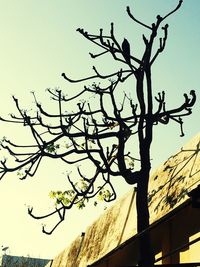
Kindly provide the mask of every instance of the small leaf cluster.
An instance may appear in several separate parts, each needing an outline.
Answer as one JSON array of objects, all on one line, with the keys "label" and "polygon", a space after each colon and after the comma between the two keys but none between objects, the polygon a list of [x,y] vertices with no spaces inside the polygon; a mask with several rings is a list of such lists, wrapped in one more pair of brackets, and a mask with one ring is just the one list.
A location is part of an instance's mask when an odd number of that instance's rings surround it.
[{"label": "small leaf cluster", "polygon": [[47,145],[45,149],[46,149],[47,152],[51,153],[55,153],[60,147],[60,145],[58,144],[51,143]]},{"label": "small leaf cluster", "polygon": [[56,200],[55,203],[56,206],[61,203],[62,203],[67,206],[69,204],[73,201],[75,195],[75,191],[73,190],[67,190],[65,191],[51,191],[49,194],[49,195],[51,199],[55,199]]},{"label": "small leaf cluster", "polygon": [[[49,194],[50,198],[55,200],[55,204],[56,206],[62,203],[63,205],[67,206],[71,204],[72,202],[76,205],[78,209],[82,209],[86,207],[86,205],[89,201],[90,198],[87,195],[77,196],[77,192],[73,189],[69,189],[71,190],[62,191],[58,190],[59,191],[51,191]],[[101,188],[103,187],[98,187],[96,197],[94,202],[93,203],[94,206],[97,206],[99,202],[109,202],[113,196],[111,192],[107,189]],[[84,193],[88,189],[88,185],[84,179],[79,179],[81,180],[74,185],[79,192],[83,192]]]},{"label": "small leaf cluster", "polygon": [[107,189],[103,189],[100,191],[99,192],[97,196],[97,198],[100,202],[101,201],[109,202],[109,201],[112,196],[111,192]]}]

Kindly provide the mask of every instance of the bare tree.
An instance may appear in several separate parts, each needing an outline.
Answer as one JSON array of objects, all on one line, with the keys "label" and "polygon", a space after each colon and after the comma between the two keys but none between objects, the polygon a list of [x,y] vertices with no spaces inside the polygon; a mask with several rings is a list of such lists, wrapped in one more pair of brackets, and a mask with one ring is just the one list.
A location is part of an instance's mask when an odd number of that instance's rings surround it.
[{"label": "bare tree", "polygon": [[[33,93],[37,108],[37,115],[32,115],[22,109],[17,99],[13,96],[19,115],[11,115],[10,119],[0,119],[7,122],[20,123],[30,129],[35,143],[28,146],[18,145],[5,138],[1,145],[15,160],[15,166],[10,166],[5,159],[1,164],[1,179],[6,173],[20,171],[20,180],[35,174],[43,158],[47,157],[60,160],[67,164],[72,164],[89,162],[92,166],[89,177],[83,172],[83,164],[77,168],[80,179],[78,183],[71,174],[66,175],[72,189],[61,192],[52,192],[52,196],[56,198],[57,208],[49,214],[37,217],[33,212],[33,208],[29,208],[28,212],[33,218],[42,219],[57,214],[59,219],[54,228],[48,231],[43,227],[43,233],[51,234],[55,229],[65,218],[65,213],[75,205],[84,206],[85,202],[99,194],[107,201],[113,201],[116,197],[116,193],[112,183],[112,177],[122,177],[129,185],[137,185],[137,195],[136,199],[137,213],[137,231],[143,233],[140,238],[140,266],[153,266],[154,256],[150,243],[149,232],[144,230],[149,227],[148,194],[148,186],[151,166],[150,155],[154,126],[160,124],[167,124],[171,121],[175,121],[180,126],[181,136],[184,135],[182,118],[191,114],[193,106],[196,100],[195,91],[191,90],[190,95],[184,94],[183,103],[173,109],[168,109],[165,102],[165,92],[160,92],[154,99],[152,86],[151,67],[165,48],[168,35],[168,24],[162,23],[181,7],[182,1],[180,0],[176,8],[164,16],[158,15],[154,23],[148,25],[135,18],[128,6],[127,13],[131,20],[149,32],[148,36],[143,35],[144,50],[141,59],[131,53],[131,48],[128,40],[124,39],[122,44],[117,41],[114,31],[114,24],[111,23],[110,33],[105,35],[101,28],[98,34],[91,34],[82,29],[77,29],[85,38],[100,48],[101,52],[97,54],[89,53],[93,59],[109,53],[114,60],[120,62],[123,67],[115,72],[107,74],[102,74],[93,66],[94,75],[77,80],[72,80],[65,73],[61,74],[68,83],[79,83],[96,79],[108,81],[102,84],[93,82],[91,86],[84,86],[80,92],[72,97],[68,97],[59,90],[48,89],[50,96],[58,104],[59,112],[54,114],[45,110]],[[139,167],[137,171],[132,164],[128,164],[127,158],[131,161],[136,159],[134,155],[133,143],[136,138],[138,140],[139,160]],[[125,92],[119,101],[119,95],[125,82],[130,79],[135,79],[135,85],[130,94]],[[72,113],[66,108],[75,100],[77,104]],[[90,101],[89,96],[93,97],[94,101]],[[80,98],[85,99],[80,102]],[[159,39],[158,34],[162,36]],[[158,39],[158,47],[156,47]]]}]

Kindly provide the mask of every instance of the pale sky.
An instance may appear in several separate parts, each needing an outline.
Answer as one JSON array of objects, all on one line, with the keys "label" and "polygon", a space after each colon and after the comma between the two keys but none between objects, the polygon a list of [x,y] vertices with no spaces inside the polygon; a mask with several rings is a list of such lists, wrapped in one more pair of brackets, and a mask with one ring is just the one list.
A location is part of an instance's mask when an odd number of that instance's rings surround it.
[{"label": "pale sky", "polygon": [[[104,72],[115,64],[105,57],[100,60],[91,60],[88,53],[94,51],[95,47],[81,36],[76,30],[80,27],[92,33],[98,33],[99,27],[109,31],[111,22],[115,23],[116,33],[120,40],[127,37],[131,44],[131,49],[140,54],[142,46],[141,38],[143,29],[131,21],[125,13],[127,4],[138,18],[143,18],[145,23],[153,23],[157,14],[163,15],[174,7],[178,1],[172,0],[103,0],[99,1],[95,0],[74,1],[64,0],[0,0],[0,32],[1,36],[0,49],[0,115],[5,115],[15,111],[11,96],[14,95],[21,100],[22,105],[28,109],[34,106],[30,91],[35,91],[43,104],[47,104],[49,99],[45,89],[58,87],[66,92],[74,89],[63,80],[60,74],[65,71],[74,78],[84,77],[92,73],[92,66],[96,65]],[[62,189],[65,185],[65,178],[63,173],[67,167],[58,165],[54,162],[43,162],[37,175],[24,181],[19,181],[17,175],[13,174],[5,177],[0,182],[0,210],[1,214],[0,233],[0,246],[9,246],[11,255],[27,255],[45,258],[52,258],[63,249],[93,221],[102,212],[103,208],[88,209],[81,211],[76,210],[69,213],[65,222],[49,237],[41,233],[41,224],[46,222],[34,220],[27,215],[27,204],[33,206],[36,214],[43,214],[53,205],[47,194],[53,189]],[[199,50],[200,36],[199,16],[200,12],[200,0],[185,0],[181,9],[166,21],[170,24],[168,41],[165,51],[156,62],[153,69],[154,85],[154,93],[165,90],[170,108],[182,104],[183,94],[195,89],[199,98],[200,79],[199,70],[200,54]],[[175,124],[159,127],[155,130],[155,137],[152,149],[152,166],[156,167],[182,146],[186,141],[199,132],[199,116],[200,108],[198,99],[192,116],[186,118],[184,126],[186,134],[184,138],[179,138],[179,128]],[[27,130],[0,123],[0,138],[7,136],[13,140],[23,141],[29,138]],[[123,182],[119,181],[117,190],[120,196],[129,189]]]}]

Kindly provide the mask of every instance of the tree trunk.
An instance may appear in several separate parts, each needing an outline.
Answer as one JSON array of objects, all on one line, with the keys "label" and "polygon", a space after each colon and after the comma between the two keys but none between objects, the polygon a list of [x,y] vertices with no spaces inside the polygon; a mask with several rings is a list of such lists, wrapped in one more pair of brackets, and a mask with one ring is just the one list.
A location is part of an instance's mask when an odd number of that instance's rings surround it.
[{"label": "tree trunk", "polygon": [[149,220],[148,199],[148,187],[149,175],[149,171],[146,170],[141,172],[141,177],[138,182],[137,191],[136,201],[137,215],[137,228],[139,235],[140,233],[139,240],[139,266],[142,267],[150,267],[154,265],[154,255],[153,251],[150,237],[150,233],[147,229],[149,226]]}]

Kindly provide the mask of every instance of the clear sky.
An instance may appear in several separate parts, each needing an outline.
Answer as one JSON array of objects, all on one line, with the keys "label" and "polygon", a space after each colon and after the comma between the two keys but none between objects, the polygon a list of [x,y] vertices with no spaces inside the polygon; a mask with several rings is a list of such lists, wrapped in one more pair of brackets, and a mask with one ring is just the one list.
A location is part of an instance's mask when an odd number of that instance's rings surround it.
[{"label": "clear sky", "polygon": [[[143,29],[131,21],[126,14],[126,6],[129,5],[134,13],[146,23],[153,22],[157,14],[164,14],[173,8],[178,1],[172,0],[103,0],[99,1],[95,0],[74,1],[66,0],[0,0],[0,113],[4,115],[15,111],[11,96],[14,95],[21,100],[22,105],[28,109],[34,104],[29,91],[35,91],[44,104],[48,102],[48,97],[44,89],[59,87],[67,92],[73,88],[63,80],[60,74],[64,72],[78,78],[92,73],[92,65],[97,64],[103,71],[109,68],[115,62],[107,61],[106,57],[96,63],[90,59],[88,52],[95,50],[94,46],[82,37],[75,29],[82,27],[92,33],[97,33],[100,27],[108,31],[111,21],[115,23],[116,33],[121,41],[125,38],[129,39],[132,51],[140,54],[142,46],[141,38]],[[33,178],[29,178],[25,181],[19,181],[15,174],[4,177],[0,184],[0,210],[1,214],[0,231],[0,245],[9,246],[9,254],[51,258],[67,246],[71,240],[81,233],[91,221],[103,211],[100,207],[93,210],[73,211],[67,216],[67,220],[52,236],[47,236],[41,233],[41,222],[36,222],[27,215],[27,205],[33,205],[37,214],[44,213],[52,204],[48,196],[48,192],[53,189],[62,189],[65,184],[65,178],[63,174],[65,166],[61,167],[49,161],[42,165],[38,174]],[[168,41],[165,51],[156,62],[153,71],[155,93],[166,89],[168,103],[170,107],[181,105],[183,98],[183,93],[195,89],[199,98],[200,80],[200,70],[199,66],[200,58],[199,46],[200,40],[200,24],[199,20],[200,8],[200,0],[185,0],[182,8],[167,21],[170,25]],[[193,115],[185,120],[185,137],[180,139],[178,126],[174,125],[158,127],[156,131],[152,151],[152,166],[156,167],[173,153],[177,151],[183,144],[199,131],[199,116],[200,108],[198,99]],[[28,133],[22,129],[0,123],[0,137],[7,136],[15,140],[22,141],[29,138]],[[119,185],[119,195],[127,191],[128,187],[122,181]]]}]

